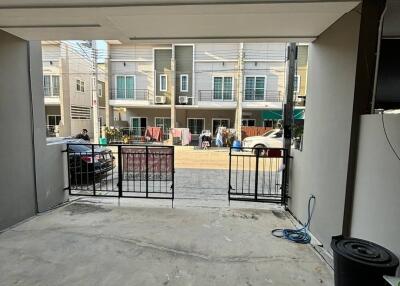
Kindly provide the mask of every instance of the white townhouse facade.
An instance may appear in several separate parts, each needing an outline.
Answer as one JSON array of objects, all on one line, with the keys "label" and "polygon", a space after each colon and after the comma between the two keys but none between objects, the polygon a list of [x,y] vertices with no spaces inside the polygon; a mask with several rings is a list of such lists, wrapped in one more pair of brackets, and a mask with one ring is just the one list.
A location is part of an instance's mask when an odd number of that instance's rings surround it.
[{"label": "white townhouse facade", "polygon": [[[110,125],[134,128],[142,131],[148,126],[162,126],[165,132],[172,127],[188,127],[195,136],[205,129],[212,130],[213,134],[219,125],[240,130],[241,126],[273,126],[281,117],[285,89],[286,51],[286,43],[235,43],[159,44],[125,44],[108,41],[108,66],[110,93],[109,103]],[[306,87],[306,77],[299,73],[296,77],[296,99],[299,103],[304,100]],[[306,50],[299,54],[307,55],[307,45],[298,47]]]},{"label": "white townhouse facade", "polygon": [[[79,133],[84,128],[88,130],[91,138],[93,138],[93,126],[92,93],[94,86],[93,65],[89,58],[83,54],[75,47],[70,43],[62,41],[43,41],[42,46],[43,78],[43,88],[46,120],[47,132],[47,137],[58,136],[73,136]],[[99,67],[98,78],[99,116],[99,120],[103,125],[105,124],[106,110],[105,101],[107,94],[106,82],[108,78],[105,67]]]}]

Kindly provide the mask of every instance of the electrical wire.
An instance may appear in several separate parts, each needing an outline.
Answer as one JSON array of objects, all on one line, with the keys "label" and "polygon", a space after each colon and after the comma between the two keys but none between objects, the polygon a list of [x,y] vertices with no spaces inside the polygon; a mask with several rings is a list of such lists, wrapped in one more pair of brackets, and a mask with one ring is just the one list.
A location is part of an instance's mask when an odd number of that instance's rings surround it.
[{"label": "electrical wire", "polygon": [[382,111],[381,116],[382,124],[384,133],[387,141],[391,149],[399,161],[400,161],[400,157],[397,153],[392,144],[393,143],[391,143],[386,130],[384,119],[384,114]]},{"label": "electrical wire", "polygon": [[[272,230],[271,234],[276,237],[285,239],[293,242],[302,244],[306,244],[310,243],[311,239],[311,237],[308,232],[311,221],[315,206],[315,201],[316,199],[314,195],[311,195],[308,202],[308,215],[307,222],[302,228],[296,229],[276,229]],[[312,207],[311,205],[312,202]]]}]

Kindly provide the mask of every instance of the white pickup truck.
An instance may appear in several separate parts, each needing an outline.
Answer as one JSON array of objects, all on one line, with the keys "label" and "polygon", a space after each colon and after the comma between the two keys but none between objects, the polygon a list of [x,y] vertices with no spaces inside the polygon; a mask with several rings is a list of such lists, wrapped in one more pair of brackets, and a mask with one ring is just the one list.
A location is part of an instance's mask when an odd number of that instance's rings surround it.
[{"label": "white pickup truck", "polygon": [[262,135],[258,136],[253,136],[245,138],[242,142],[242,147],[251,148],[266,148],[264,147],[271,148],[282,148],[283,144],[282,139],[283,131],[280,129],[274,129],[268,131]]}]

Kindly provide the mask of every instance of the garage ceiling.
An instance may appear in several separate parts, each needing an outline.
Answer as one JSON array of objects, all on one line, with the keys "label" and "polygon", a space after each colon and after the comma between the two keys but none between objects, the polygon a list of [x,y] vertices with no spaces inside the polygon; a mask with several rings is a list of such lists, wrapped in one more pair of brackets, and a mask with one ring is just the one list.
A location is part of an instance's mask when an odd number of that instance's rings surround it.
[{"label": "garage ceiling", "polygon": [[225,41],[229,42],[246,41],[294,41],[305,42],[313,40],[339,18],[357,6],[360,1],[301,1],[269,0],[238,1],[232,0],[218,1],[166,0],[128,1],[118,2],[114,1],[78,0],[61,1],[41,0],[37,1],[29,0],[0,0],[0,28],[19,37],[29,40],[88,40],[93,39],[118,40],[125,43],[140,42],[200,42]]}]

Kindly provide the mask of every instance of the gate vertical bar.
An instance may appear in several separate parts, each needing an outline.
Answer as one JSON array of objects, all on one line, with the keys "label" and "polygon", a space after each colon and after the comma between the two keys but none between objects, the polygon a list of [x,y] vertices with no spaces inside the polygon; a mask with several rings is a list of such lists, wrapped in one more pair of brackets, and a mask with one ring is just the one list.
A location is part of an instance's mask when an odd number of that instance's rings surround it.
[{"label": "gate vertical bar", "polygon": [[282,175],[281,192],[281,205],[286,206],[287,197],[286,199],[287,192],[286,190],[287,188],[286,179],[286,174],[287,170],[286,169],[287,165],[288,157],[286,149],[283,149],[283,162],[284,167],[282,171]]},{"label": "gate vertical bar", "polygon": [[149,154],[148,150],[148,146],[146,146],[146,167],[145,165],[146,169],[146,198],[148,198],[148,178],[149,180],[148,173],[149,164],[148,160]]},{"label": "gate vertical bar", "polygon": [[174,146],[172,146],[172,171],[171,169],[172,175],[171,173],[172,179],[172,209],[174,206],[174,196],[175,180],[174,182],[175,176],[175,162],[174,158],[175,154]]},{"label": "gate vertical bar", "polygon": [[[123,177],[122,170],[122,149],[121,145],[118,145],[118,196],[121,197],[123,196],[122,191],[122,175]],[[125,163],[128,164],[128,162]],[[127,156],[129,156],[128,154]]]},{"label": "gate vertical bar", "polygon": [[228,177],[229,175],[228,191],[228,202],[230,206],[230,192],[232,188],[231,185],[231,171],[232,161],[231,163],[232,159],[232,147],[230,147],[229,152],[229,173]]},{"label": "gate vertical bar", "polygon": [[[258,198],[258,177],[259,161],[260,150],[258,147],[256,150],[256,160],[255,177],[255,185],[254,189],[255,195],[255,200],[259,199]],[[250,159],[251,161],[251,158]]]},{"label": "gate vertical bar", "polygon": [[93,189],[93,195],[96,196],[96,188],[95,183],[96,185],[96,180],[95,163],[95,159],[94,148],[94,144],[91,145],[92,149],[92,164],[93,168],[92,173],[93,179],[92,177],[93,183],[92,181]]},{"label": "gate vertical bar", "polygon": [[70,164],[71,164],[70,160],[69,145],[68,143],[67,145],[67,167],[68,171],[67,169],[68,175],[68,186],[69,194],[70,196],[72,192],[71,189],[71,172],[70,168],[71,168]]}]

